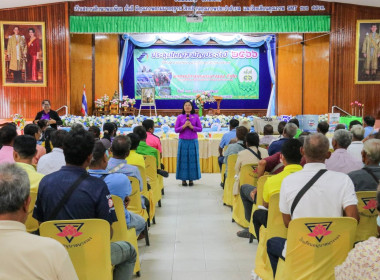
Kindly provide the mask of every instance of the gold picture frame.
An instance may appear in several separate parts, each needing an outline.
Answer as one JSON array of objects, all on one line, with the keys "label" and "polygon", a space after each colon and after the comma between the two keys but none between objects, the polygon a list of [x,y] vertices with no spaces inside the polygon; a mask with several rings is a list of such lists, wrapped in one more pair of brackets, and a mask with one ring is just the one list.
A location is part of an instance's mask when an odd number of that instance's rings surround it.
[{"label": "gold picture frame", "polygon": [[355,68],[355,84],[380,84],[380,73],[379,69],[380,63],[380,19],[378,20],[358,20],[356,28],[356,45]]},{"label": "gold picture frame", "polygon": [[4,21],[0,21],[1,37],[1,51],[3,86],[24,87],[47,87],[46,70],[46,47],[45,24],[44,22],[26,22]]}]

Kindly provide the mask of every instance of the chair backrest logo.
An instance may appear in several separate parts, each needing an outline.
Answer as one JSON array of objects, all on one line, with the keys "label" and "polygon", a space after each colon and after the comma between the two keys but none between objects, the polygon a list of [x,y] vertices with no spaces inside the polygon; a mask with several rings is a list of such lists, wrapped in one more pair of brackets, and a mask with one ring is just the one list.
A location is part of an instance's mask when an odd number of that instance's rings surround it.
[{"label": "chair backrest logo", "polygon": [[321,242],[325,236],[329,235],[333,232],[328,230],[330,227],[332,223],[333,222],[322,222],[318,223],[305,223],[305,226],[309,229],[310,233],[307,235],[316,238],[318,242]]},{"label": "chair backrest logo", "polygon": [[71,242],[74,238],[79,236],[83,234],[84,233],[79,231],[82,227],[85,224],[83,223],[56,223],[55,225],[56,227],[60,232],[55,235],[62,237],[65,237],[68,242],[71,243]]},{"label": "chair backrest logo", "polygon": [[363,209],[368,210],[373,214],[375,211],[377,207],[377,204],[376,197],[369,197],[365,198],[361,198],[363,202],[366,205],[363,208]]}]

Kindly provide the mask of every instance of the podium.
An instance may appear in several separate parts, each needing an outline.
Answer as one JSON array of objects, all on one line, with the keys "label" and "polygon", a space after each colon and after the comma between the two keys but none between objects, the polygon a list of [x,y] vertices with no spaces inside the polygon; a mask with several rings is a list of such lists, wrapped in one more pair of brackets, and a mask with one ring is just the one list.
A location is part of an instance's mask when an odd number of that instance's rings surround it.
[{"label": "podium", "polygon": [[220,96],[213,96],[215,100],[217,103],[217,109],[216,111],[219,116],[220,113],[220,104],[223,98]]}]

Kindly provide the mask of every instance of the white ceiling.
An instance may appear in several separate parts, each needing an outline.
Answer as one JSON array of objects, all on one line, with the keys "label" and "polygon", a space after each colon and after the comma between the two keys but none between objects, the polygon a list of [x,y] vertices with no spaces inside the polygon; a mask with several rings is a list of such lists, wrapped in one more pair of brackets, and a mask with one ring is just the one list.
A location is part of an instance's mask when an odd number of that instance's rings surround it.
[{"label": "white ceiling", "polygon": [[[63,2],[74,1],[79,1],[77,0],[25,0],[0,0],[0,9],[12,8],[19,7],[27,6],[38,5],[49,3]],[[378,0],[321,0],[321,1],[346,3],[360,5],[365,5],[369,6],[380,7],[380,1]]]}]

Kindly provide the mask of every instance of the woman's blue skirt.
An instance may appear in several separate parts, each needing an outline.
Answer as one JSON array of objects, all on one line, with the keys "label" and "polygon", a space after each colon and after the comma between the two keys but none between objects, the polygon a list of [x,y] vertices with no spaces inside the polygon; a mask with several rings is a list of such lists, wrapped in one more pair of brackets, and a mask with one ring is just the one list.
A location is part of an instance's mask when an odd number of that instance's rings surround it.
[{"label": "woman's blue skirt", "polygon": [[199,159],[199,148],[198,139],[179,139],[177,159],[176,178],[178,180],[197,180],[201,178],[200,164]]}]

